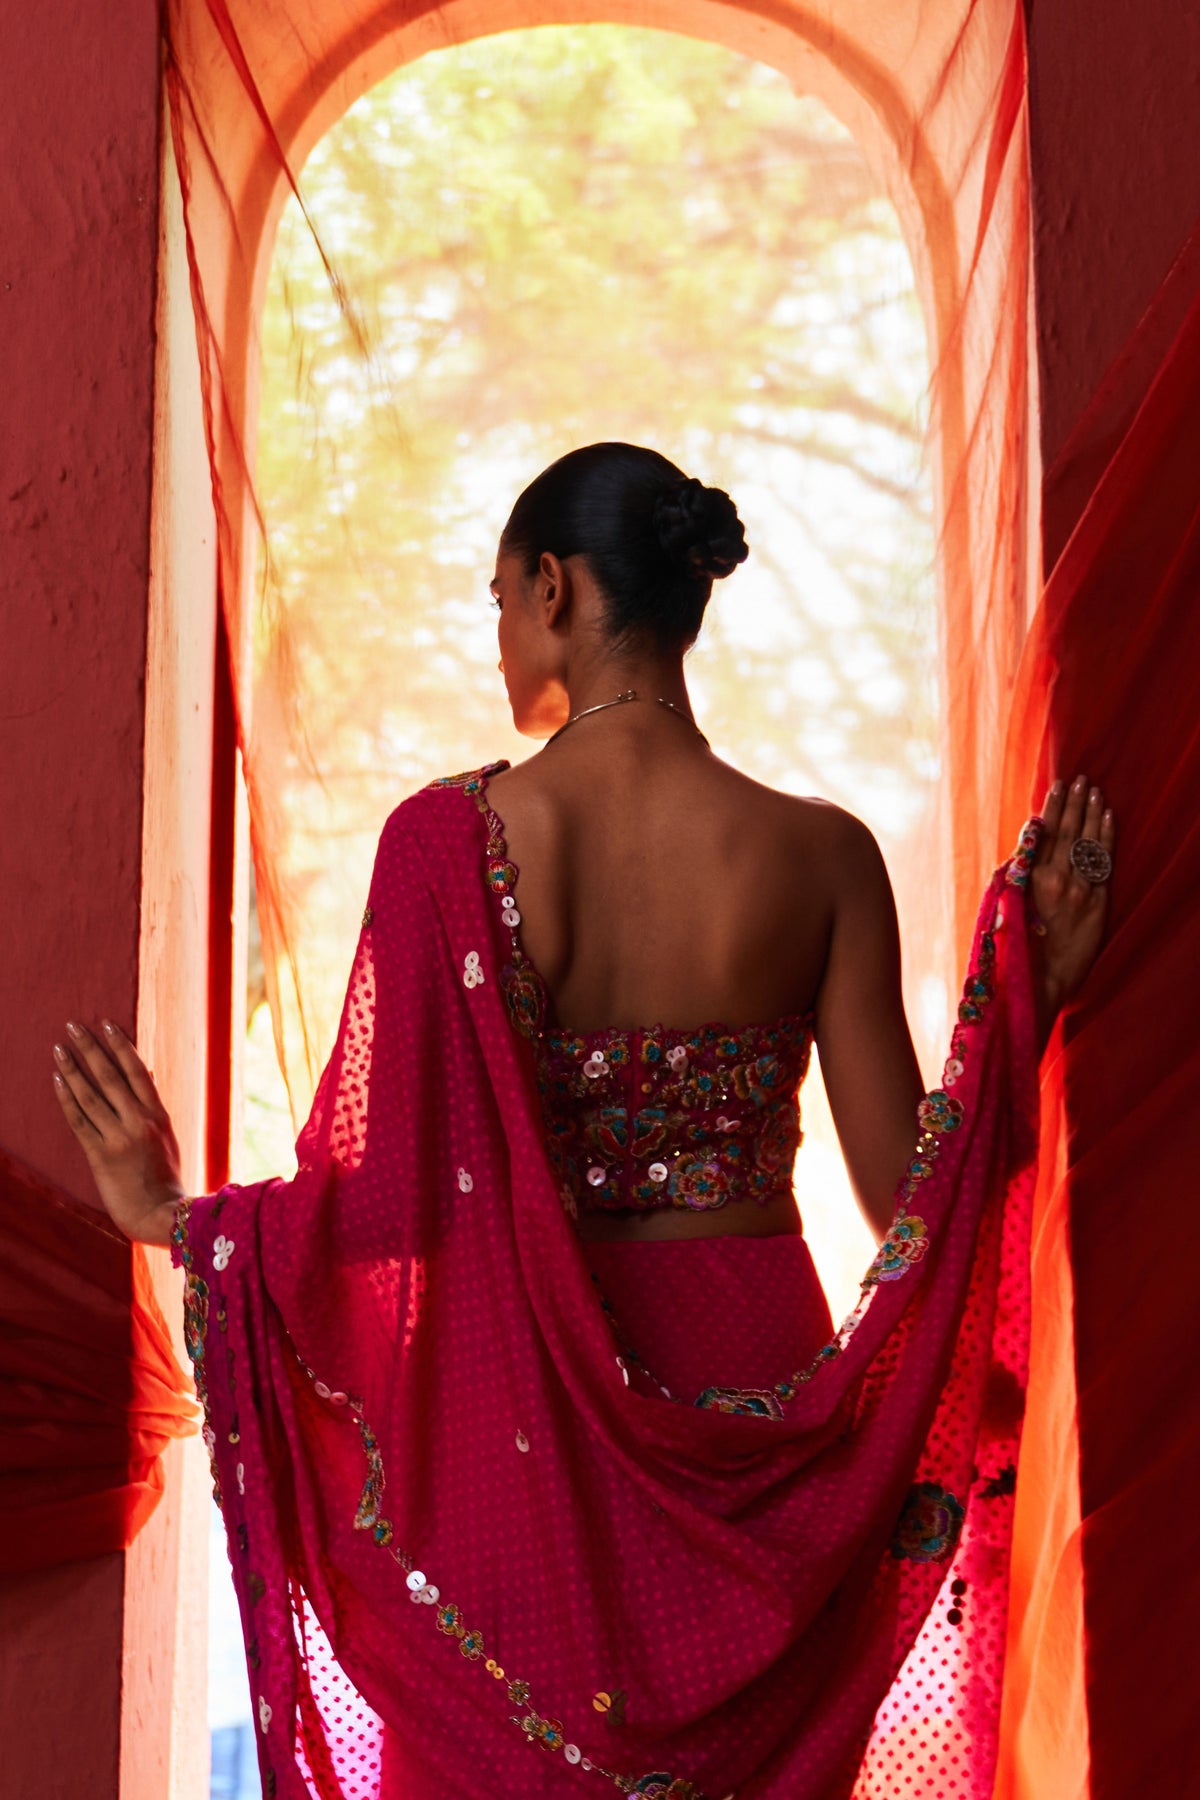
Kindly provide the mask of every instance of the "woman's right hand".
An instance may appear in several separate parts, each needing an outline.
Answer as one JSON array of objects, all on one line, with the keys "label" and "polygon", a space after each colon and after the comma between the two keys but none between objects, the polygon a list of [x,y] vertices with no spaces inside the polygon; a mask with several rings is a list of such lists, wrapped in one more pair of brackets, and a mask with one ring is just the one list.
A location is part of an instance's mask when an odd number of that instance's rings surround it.
[{"label": "woman's right hand", "polygon": [[1033,904],[1044,932],[1035,932],[1036,960],[1040,982],[1039,1007],[1043,1048],[1059,1008],[1077,991],[1100,950],[1107,912],[1108,882],[1089,882],[1069,861],[1072,842],[1082,836],[1094,838],[1113,856],[1115,826],[1112,808],[1105,809],[1102,791],[1094,785],[1089,791],[1086,776],[1080,773],[1069,787],[1060,778],[1049,790],[1042,812],[1044,823],[1030,877]]},{"label": "woman's right hand", "polygon": [[83,1025],[68,1023],[71,1048],[56,1043],[54,1085],[64,1114],[85,1155],[102,1202],[116,1225],[133,1241],[164,1246],[170,1242],[176,1202],[186,1194],[180,1179],[180,1157],[174,1130],[151,1075],[131,1042],[117,1026],[106,1021],[103,1029],[108,1049]]}]

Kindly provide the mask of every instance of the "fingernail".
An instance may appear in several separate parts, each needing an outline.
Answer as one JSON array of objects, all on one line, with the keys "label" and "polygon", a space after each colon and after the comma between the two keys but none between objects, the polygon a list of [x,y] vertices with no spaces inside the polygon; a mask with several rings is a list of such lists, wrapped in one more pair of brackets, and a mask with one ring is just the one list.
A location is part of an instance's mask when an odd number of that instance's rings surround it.
[{"label": "fingernail", "polygon": [[64,1088],[66,1084],[58,1071],[54,1071],[52,1078],[55,1085],[60,1088]]},{"label": "fingernail", "polygon": [[82,1026],[73,1021],[67,1021],[67,1028],[75,1038],[81,1038],[84,1034]]},{"label": "fingernail", "polygon": [[64,1046],[60,1043],[56,1042],[53,1047],[55,1056],[64,1063],[68,1061],[68,1054]]},{"label": "fingernail", "polygon": [[1061,778],[1057,778],[1054,782],[1051,789],[1051,793],[1055,796],[1059,795],[1063,792],[1065,784]]},{"label": "fingernail", "polygon": [[1083,789],[1086,785],[1086,777],[1083,773],[1076,777],[1073,785],[1077,789]]},{"label": "fingernail", "polygon": [[109,1020],[106,1019],[102,1021],[104,1032],[112,1037],[116,1032],[116,1026]]}]

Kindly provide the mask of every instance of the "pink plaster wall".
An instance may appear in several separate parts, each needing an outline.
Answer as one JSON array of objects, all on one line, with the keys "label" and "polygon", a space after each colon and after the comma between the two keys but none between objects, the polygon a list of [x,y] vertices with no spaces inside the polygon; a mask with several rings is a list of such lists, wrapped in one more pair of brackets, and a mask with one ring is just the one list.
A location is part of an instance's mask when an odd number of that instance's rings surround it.
[{"label": "pink plaster wall", "polygon": [[[0,918],[4,923],[4,1032],[0,1063],[0,1140],[82,1196],[88,1193],[88,1174],[52,1096],[50,1046],[68,1016],[114,1011],[132,1026],[137,998],[143,723],[157,228],[158,48],[154,0],[113,0],[64,10],[2,0],[0,18],[0,342],[3,346],[0,443]],[[53,1800],[96,1800],[116,1794],[120,1731],[124,1557],[119,1554],[0,1584],[0,1782],[4,1794]]]}]

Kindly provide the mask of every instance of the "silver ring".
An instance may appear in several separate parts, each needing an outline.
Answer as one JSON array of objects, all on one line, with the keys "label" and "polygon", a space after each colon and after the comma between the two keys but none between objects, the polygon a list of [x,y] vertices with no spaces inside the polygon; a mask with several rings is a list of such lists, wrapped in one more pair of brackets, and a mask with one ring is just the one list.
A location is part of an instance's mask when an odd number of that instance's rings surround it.
[{"label": "silver ring", "polygon": [[1112,858],[1107,849],[1096,839],[1084,836],[1074,840],[1070,847],[1069,858],[1073,868],[1091,884],[1101,884],[1109,879],[1112,869]]}]

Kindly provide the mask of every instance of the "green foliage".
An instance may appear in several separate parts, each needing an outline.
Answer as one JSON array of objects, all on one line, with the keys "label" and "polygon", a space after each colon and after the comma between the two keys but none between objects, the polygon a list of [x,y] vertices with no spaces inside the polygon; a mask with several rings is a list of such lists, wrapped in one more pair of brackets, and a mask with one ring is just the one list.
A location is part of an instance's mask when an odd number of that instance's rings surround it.
[{"label": "green foliage", "polygon": [[264,697],[292,656],[312,770],[291,769],[292,877],[309,888],[314,932],[304,969],[326,1043],[331,1035],[371,852],[382,818],[404,793],[433,775],[527,749],[509,722],[486,592],[497,538],[518,488],[566,448],[609,437],[652,443],[703,479],[730,488],[747,523],[752,561],[716,591],[704,633],[687,666],[696,711],[719,752],[777,786],[839,799],[898,841],[925,802],[935,770],[936,641],[928,486],[921,459],[926,353],[909,263],[893,211],[850,138],[816,99],[797,97],[777,72],[725,50],[664,33],[597,26],[534,28],[427,55],[368,93],[318,145],[302,175],[309,206],[371,349],[356,351],[298,209],[285,211],[263,322],[258,470],[283,633],[265,610],[256,653]]}]

